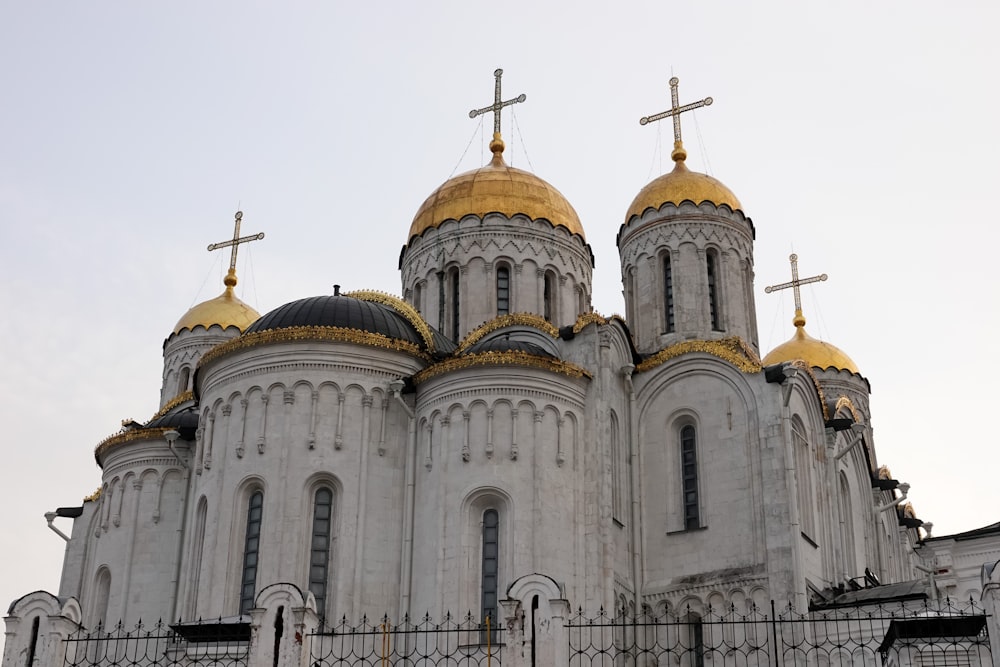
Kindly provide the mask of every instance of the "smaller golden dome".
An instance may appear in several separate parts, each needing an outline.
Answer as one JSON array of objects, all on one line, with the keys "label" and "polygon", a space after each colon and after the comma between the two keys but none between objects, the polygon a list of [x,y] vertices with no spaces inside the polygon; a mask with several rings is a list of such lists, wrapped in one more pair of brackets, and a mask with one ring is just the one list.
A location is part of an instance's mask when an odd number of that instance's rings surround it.
[{"label": "smaller golden dome", "polygon": [[224,329],[234,325],[242,332],[261,316],[258,312],[235,296],[234,287],[237,283],[235,273],[231,269],[224,280],[226,290],[219,296],[196,305],[189,310],[177,323],[172,333],[176,334],[185,329],[191,330],[200,325],[206,328],[217,325]]},{"label": "smaller golden dome", "polygon": [[426,200],[416,214],[410,228],[408,239],[412,239],[450,219],[458,220],[470,214],[482,217],[489,213],[496,212],[512,217],[519,213],[533,219],[546,219],[554,226],[561,226],[585,239],[583,227],[575,210],[558,190],[542,179],[529,172],[506,165],[502,157],[504,143],[496,133],[490,145],[493,157],[489,165],[454,176],[436,189]]},{"label": "smaller golden dome", "polygon": [[822,369],[833,368],[859,374],[858,367],[848,355],[832,344],[813,338],[807,334],[804,327],[806,321],[801,311],[796,311],[796,315],[793,320],[796,330],[792,339],[776,347],[763,358],[762,363],[766,366],[793,360],[802,360],[812,367],[817,367]]},{"label": "smaller golden dome", "polygon": [[718,180],[705,174],[689,170],[685,163],[686,153],[682,146],[676,146],[672,154],[676,167],[670,172],[660,176],[645,186],[633,200],[625,217],[626,225],[635,215],[640,215],[648,208],[659,209],[665,202],[679,205],[686,199],[698,204],[706,200],[718,206],[725,204],[734,210],[742,209],[742,205],[732,191]]}]

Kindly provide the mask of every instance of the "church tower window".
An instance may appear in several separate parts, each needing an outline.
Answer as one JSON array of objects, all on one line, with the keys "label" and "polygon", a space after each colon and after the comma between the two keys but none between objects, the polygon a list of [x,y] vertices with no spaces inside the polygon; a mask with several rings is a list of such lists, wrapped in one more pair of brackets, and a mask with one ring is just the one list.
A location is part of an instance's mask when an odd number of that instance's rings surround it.
[{"label": "church tower window", "polygon": [[508,267],[504,266],[497,267],[496,278],[496,287],[497,315],[505,315],[510,313],[510,271]]},{"label": "church tower window", "polygon": [[487,509],[483,514],[483,532],[481,572],[482,604],[482,620],[485,625],[486,618],[490,618],[491,626],[495,627],[497,618],[498,594],[499,535],[499,512],[494,509]]},{"label": "church tower window", "polygon": [[796,415],[792,420],[792,436],[798,486],[798,500],[801,532],[813,540],[817,537],[815,527],[815,515],[813,499],[812,466],[812,456],[804,424]]},{"label": "church tower window", "polygon": [[240,614],[247,614],[253,606],[255,595],[262,518],[263,498],[263,492],[258,490],[250,496],[248,505],[244,554],[240,593]]},{"label": "church tower window", "polygon": [[696,445],[696,435],[695,426],[687,425],[680,430],[682,475],[683,502],[684,530],[698,529],[701,525],[699,507],[698,471]]},{"label": "church tower window", "polygon": [[177,391],[178,395],[188,391],[188,387],[190,378],[190,367],[185,366],[180,369]]},{"label": "church tower window", "polygon": [[722,331],[718,287],[719,278],[718,273],[718,254],[714,249],[710,249],[706,255],[706,263],[708,290],[709,307],[711,326],[713,331]]},{"label": "church tower window", "polygon": [[554,300],[555,296],[554,281],[554,275],[550,272],[545,272],[543,280],[543,316],[546,321],[552,322],[555,309]]},{"label": "church tower window", "polygon": [[458,341],[461,333],[460,326],[460,274],[458,268],[454,268],[450,270],[448,279],[450,291],[450,302],[451,332],[453,340]]},{"label": "church tower window", "polygon": [[422,288],[420,283],[414,284],[413,293],[413,306],[418,312],[422,312],[422,305],[421,301],[422,293]]},{"label": "church tower window", "polygon": [[846,474],[841,470],[839,479],[840,491],[840,515],[842,536],[841,541],[843,553],[843,573],[846,577],[850,578],[858,575],[856,559],[854,536],[854,522],[852,510],[850,486]]},{"label": "church tower window", "polygon": [[665,333],[671,333],[675,331],[674,305],[673,284],[671,260],[670,255],[666,254],[663,259],[664,310],[665,328]]},{"label": "church tower window", "polygon": [[317,610],[321,617],[325,615],[326,607],[326,594],[328,586],[333,499],[333,495],[330,489],[324,487],[317,490],[315,495],[310,550],[309,590],[313,593],[316,601]]}]

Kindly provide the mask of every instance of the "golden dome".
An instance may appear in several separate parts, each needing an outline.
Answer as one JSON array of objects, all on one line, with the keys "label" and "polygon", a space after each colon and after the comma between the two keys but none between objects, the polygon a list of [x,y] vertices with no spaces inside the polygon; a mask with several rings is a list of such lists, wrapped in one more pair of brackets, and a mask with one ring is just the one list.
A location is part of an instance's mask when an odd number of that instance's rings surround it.
[{"label": "golden dome", "polygon": [[200,325],[207,329],[213,325],[217,325],[224,329],[234,325],[242,332],[261,316],[258,312],[235,296],[233,287],[237,284],[235,273],[231,269],[224,280],[226,288],[222,295],[194,306],[179,320],[174,329],[175,334],[185,329],[191,330]]},{"label": "golden dome", "polygon": [[630,205],[625,218],[626,225],[634,215],[640,215],[648,208],[659,209],[663,204],[668,202],[678,205],[688,199],[697,205],[706,200],[718,206],[725,204],[734,210],[742,209],[742,205],[732,191],[718,180],[705,174],[689,170],[685,164],[686,153],[682,146],[676,145],[671,158],[675,160],[675,166],[672,171],[653,180],[642,189]]},{"label": "golden dome", "polygon": [[504,143],[496,133],[490,146],[494,156],[488,165],[453,177],[436,189],[420,207],[411,225],[408,238],[412,239],[450,219],[459,220],[464,216],[471,214],[482,217],[491,212],[497,212],[512,217],[519,213],[533,219],[546,219],[554,226],[561,226],[585,240],[585,234],[577,213],[561,193],[547,182],[529,172],[508,166],[502,159]]},{"label": "golden dome", "polygon": [[763,358],[762,364],[766,366],[783,362],[795,360],[802,360],[812,367],[817,367],[822,369],[833,368],[859,374],[858,368],[851,358],[840,349],[829,343],[813,338],[806,333],[804,326],[806,321],[801,311],[797,311],[793,322],[796,327],[795,335],[788,341],[776,347]]}]

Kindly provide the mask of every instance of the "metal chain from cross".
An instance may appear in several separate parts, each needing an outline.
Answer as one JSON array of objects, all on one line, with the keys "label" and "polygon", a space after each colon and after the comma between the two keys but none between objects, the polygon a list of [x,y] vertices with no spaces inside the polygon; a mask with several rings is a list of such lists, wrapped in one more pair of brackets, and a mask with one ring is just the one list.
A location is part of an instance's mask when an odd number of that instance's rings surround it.
[{"label": "metal chain from cross", "polygon": [[494,73],[495,79],[495,99],[492,105],[479,109],[475,109],[469,112],[469,117],[474,119],[478,116],[492,111],[494,115],[494,136],[498,137],[500,133],[501,111],[503,107],[510,106],[516,103],[523,103],[526,99],[526,95],[522,94],[517,97],[506,101],[502,101],[501,90],[501,78],[503,73],[503,69],[497,68]]},{"label": "metal chain from cross", "polygon": [[235,215],[234,233],[232,239],[223,242],[211,244],[207,247],[208,252],[228,247],[232,247],[229,271],[225,280],[225,284],[231,287],[236,284],[235,274],[238,248],[240,244],[263,239],[266,234],[262,233],[240,237],[240,228],[243,215],[242,211],[237,211]]},{"label": "metal chain from cross", "polygon": [[808,278],[800,279],[798,274],[797,255],[793,253],[789,257],[791,265],[792,281],[785,283],[765,287],[765,293],[769,294],[775,291],[789,288],[793,288],[796,318],[797,319],[802,317],[802,311],[800,293],[799,289],[801,285],[824,281],[828,279],[827,273],[822,274]]},{"label": "metal chain from cross", "polygon": [[714,102],[710,96],[699,101],[683,105],[679,105],[678,85],[680,80],[676,77],[672,77],[669,81],[671,96],[671,108],[663,112],[640,118],[640,125],[644,126],[648,124],[672,116],[674,136],[674,149],[671,157],[676,161],[686,159],[686,154],[682,145],[680,114],[695,109],[710,105]]}]

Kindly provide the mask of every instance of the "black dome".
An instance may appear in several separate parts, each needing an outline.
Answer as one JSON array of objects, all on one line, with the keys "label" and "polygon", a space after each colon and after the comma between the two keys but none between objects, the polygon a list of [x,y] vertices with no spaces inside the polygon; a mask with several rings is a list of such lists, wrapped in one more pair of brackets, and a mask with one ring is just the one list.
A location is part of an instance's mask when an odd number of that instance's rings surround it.
[{"label": "black dome", "polygon": [[477,342],[466,350],[465,354],[475,354],[487,352],[504,352],[511,351],[522,352],[542,357],[555,358],[552,354],[539,345],[528,341],[512,339],[508,337],[503,336]]},{"label": "black dome", "polygon": [[381,304],[341,295],[327,295],[307,298],[288,303],[266,314],[252,324],[243,334],[246,335],[261,331],[297,327],[337,327],[361,330],[381,334],[393,339],[406,341],[424,348],[424,342],[418,331],[402,316],[389,307]]},{"label": "black dome", "polygon": [[194,440],[199,421],[199,416],[194,408],[190,407],[182,410],[172,411],[145,424],[144,428],[173,428],[179,432],[181,438],[187,441]]}]

